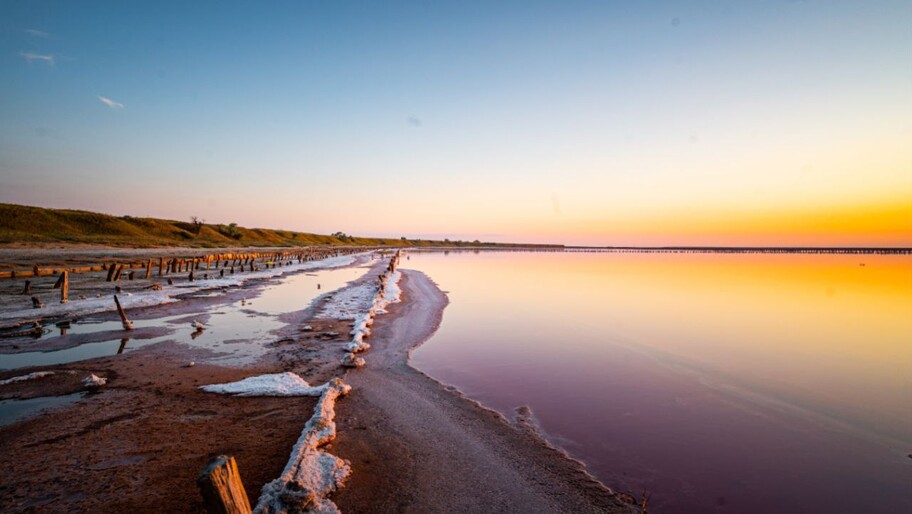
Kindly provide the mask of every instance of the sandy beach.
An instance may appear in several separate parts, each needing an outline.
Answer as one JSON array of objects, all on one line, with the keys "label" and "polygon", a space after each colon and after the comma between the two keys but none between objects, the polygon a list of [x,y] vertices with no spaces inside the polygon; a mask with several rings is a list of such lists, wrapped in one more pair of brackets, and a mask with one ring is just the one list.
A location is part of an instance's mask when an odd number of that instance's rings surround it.
[{"label": "sandy beach", "polygon": [[[352,393],[337,403],[338,438],[326,450],[352,464],[352,475],[343,489],[329,498],[344,512],[634,512],[628,497],[615,494],[586,473],[584,467],[550,446],[528,422],[506,419],[408,366],[409,352],[433,334],[447,305],[447,298],[425,274],[403,271],[401,300],[374,322],[366,367],[347,371],[339,366],[340,348],[350,327],[348,321],[319,318],[320,301],[332,299],[331,293],[303,309],[282,314],[283,327],[273,333],[268,351],[252,365],[226,366],[207,363],[207,351],[172,342],[154,344],[116,356],[0,373],[0,380],[40,370],[55,372],[52,376],[0,386],[0,399],[76,395],[73,403],[0,428],[0,451],[7,457],[1,466],[0,501],[5,512],[68,512],[76,510],[199,512],[204,509],[194,478],[211,458],[219,454],[235,455],[248,496],[254,504],[263,485],[278,476],[316,401],[307,397],[229,397],[200,391],[200,385],[230,382],[259,374],[292,371],[315,385],[337,376],[352,386]],[[131,317],[150,320],[213,309],[244,299],[254,302],[263,286],[283,279],[254,280],[218,295],[186,298],[174,303],[134,309]],[[97,393],[81,393],[80,379],[89,373],[108,379],[109,385]],[[374,280],[386,263],[381,259],[348,288],[362,287]],[[117,319],[107,312],[101,319]]]}]

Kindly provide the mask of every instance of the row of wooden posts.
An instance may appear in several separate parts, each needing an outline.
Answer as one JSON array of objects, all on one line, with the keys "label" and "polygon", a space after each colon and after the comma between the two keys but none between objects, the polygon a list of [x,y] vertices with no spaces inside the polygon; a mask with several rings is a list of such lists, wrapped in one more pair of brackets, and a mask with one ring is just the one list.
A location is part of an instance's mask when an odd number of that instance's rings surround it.
[{"label": "row of wooden posts", "polygon": [[[220,263],[224,264],[231,263],[236,266],[247,265],[258,260],[273,261],[281,261],[296,260],[301,262],[319,259],[332,255],[362,251],[369,247],[310,247],[284,251],[274,252],[216,253],[202,256],[186,257],[158,258],[158,274],[161,275],[194,269],[210,269],[213,265],[218,268]],[[33,265],[32,270],[22,270],[0,271],[0,279],[8,278],[13,279],[56,275],[65,270],[74,273],[108,271],[108,279],[116,281],[125,270],[136,268],[145,268],[146,278],[151,278],[151,270],[155,265],[154,258],[143,258],[145,259],[86,266],[66,266],[68,267]]]},{"label": "row of wooden posts", "polygon": [[[267,269],[290,264],[292,260],[300,263],[363,250],[363,248],[310,248],[291,252],[241,253],[214,254],[201,257],[169,258],[159,257],[157,275],[161,277],[178,273],[188,273],[187,277],[190,282],[194,281],[194,270],[218,270],[220,277],[224,277],[226,270],[233,275],[237,270],[251,272],[259,270],[260,263]],[[139,264],[134,262],[120,263],[115,262],[94,266],[62,269],[34,267],[31,272],[0,272],[0,278],[40,277],[60,273],[53,289],[60,289],[60,303],[68,303],[70,274],[74,273],[107,270],[105,282],[120,282],[126,269],[141,265],[145,270],[144,278],[150,281],[155,263],[151,257]],[[32,296],[31,282],[26,279],[21,295]],[[38,297],[31,296],[33,307],[40,308],[45,306]],[[135,271],[129,270],[126,275],[128,280],[134,280],[136,276]],[[172,278],[168,278],[168,283],[173,284]],[[204,273],[204,278],[208,278],[208,273]],[[257,260],[266,260],[262,264]],[[152,287],[162,288],[158,284]]]}]

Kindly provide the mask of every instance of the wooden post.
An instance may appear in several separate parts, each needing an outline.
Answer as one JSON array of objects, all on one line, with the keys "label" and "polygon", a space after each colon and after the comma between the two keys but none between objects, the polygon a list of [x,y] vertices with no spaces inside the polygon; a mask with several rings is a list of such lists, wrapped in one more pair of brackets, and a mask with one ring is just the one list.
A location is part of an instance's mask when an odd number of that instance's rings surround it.
[{"label": "wooden post", "polygon": [[61,274],[61,282],[62,280],[61,289],[61,298],[60,303],[64,304],[68,302],[69,272],[64,270]]},{"label": "wooden post", "polygon": [[212,514],[251,514],[251,507],[245,490],[242,483],[235,459],[229,456],[221,455],[211,461],[202,471],[197,480],[197,484],[205,502],[207,513]]},{"label": "wooden post", "polygon": [[25,280],[25,283],[22,295],[31,295],[31,287],[30,289],[31,281],[29,280]]},{"label": "wooden post", "polygon": [[152,262],[152,258],[149,258],[146,269],[146,273],[145,278],[147,280],[151,278]]},{"label": "wooden post", "polygon": [[135,272],[134,271],[130,271],[128,275],[128,279],[131,281],[134,280],[135,274]]},{"label": "wooden post", "polygon": [[45,305],[35,296],[32,296],[31,299],[33,304],[33,308],[41,308]]},{"label": "wooden post", "polygon": [[119,301],[117,295],[114,295],[114,298],[117,310],[122,322],[123,328],[126,330],[132,330],[133,328],[132,324],[127,318],[126,314]]},{"label": "wooden post", "polygon": [[108,271],[105,282],[111,282],[113,279],[114,272],[117,267],[115,264],[111,264],[108,268]]},{"label": "wooden post", "polygon": [[124,269],[124,265],[119,265],[116,267],[116,271],[113,278],[113,281],[120,281],[121,276]]},{"label": "wooden post", "polygon": [[188,276],[189,282],[193,282],[194,278],[194,273],[193,269],[191,269]]},{"label": "wooden post", "polygon": [[163,275],[164,259],[163,257],[160,257],[158,269],[158,276],[162,276]]}]

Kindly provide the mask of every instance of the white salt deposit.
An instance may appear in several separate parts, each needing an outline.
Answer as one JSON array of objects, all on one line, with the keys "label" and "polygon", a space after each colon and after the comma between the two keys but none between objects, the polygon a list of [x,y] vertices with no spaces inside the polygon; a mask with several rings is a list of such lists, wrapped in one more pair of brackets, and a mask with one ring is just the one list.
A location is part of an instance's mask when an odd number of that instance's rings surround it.
[{"label": "white salt deposit", "polygon": [[319,318],[329,318],[342,320],[349,319],[353,319],[358,314],[366,311],[370,309],[376,293],[376,287],[372,284],[364,284],[344,289],[333,294],[331,298],[325,303],[318,314]]},{"label": "white salt deposit", "polygon": [[386,283],[385,289],[382,295],[380,295],[375,303],[375,311],[378,313],[384,313],[386,312],[385,308],[392,303],[399,303],[401,295],[401,290],[398,284],[401,277],[401,272],[397,271],[393,271],[389,276]]},{"label": "white salt deposit", "polygon": [[290,458],[281,476],[263,486],[262,493],[253,511],[258,514],[298,513],[302,512],[321,513],[337,513],[338,509],[326,496],[342,487],[352,470],[349,463],[317,448],[335,439],[336,431],[334,406],[337,397],[348,394],[352,388],[337,378],[327,383],[313,414],[306,424],[299,439],[292,450]]},{"label": "white salt deposit", "polygon": [[56,374],[52,371],[40,371],[38,372],[34,372],[24,375],[8,378],[10,379],[0,380],[0,386],[9,384],[14,383],[37,379]]},{"label": "white salt deposit", "polygon": [[84,387],[91,388],[99,388],[105,386],[107,382],[106,378],[99,377],[93,374],[91,374],[84,378],[81,383]]},{"label": "white salt deposit", "polygon": [[324,384],[320,386],[312,386],[295,373],[285,372],[286,373],[267,374],[249,377],[239,381],[230,383],[201,386],[203,390],[209,392],[242,396],[320,396],[330,384]]},{"label": "white salt deposit", "polygon": [[363,367],[366,363],[365,359],[356,356],[352,353],[346,353],[343,357],[341,361],[342,366],[347,367]]}]

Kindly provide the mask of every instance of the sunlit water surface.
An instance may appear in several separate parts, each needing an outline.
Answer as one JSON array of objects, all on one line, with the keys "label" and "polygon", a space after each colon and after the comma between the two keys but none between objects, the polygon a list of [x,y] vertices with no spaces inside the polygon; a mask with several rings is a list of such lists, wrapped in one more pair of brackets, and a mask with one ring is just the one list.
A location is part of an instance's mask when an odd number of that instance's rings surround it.
[{"label": "sunlit water surface", "polygon": [[529,405],[548,438],[587,464],[593,474],[616,489],[649,496],[649,512],[912,512],[912,288],[912,258],[904,256],[840,255],[573,253],[412,253],[402,266],[423,271],[447,291],[450,301],[437,334],[413,354],[413,365],[511,418],[517,406]]}]

